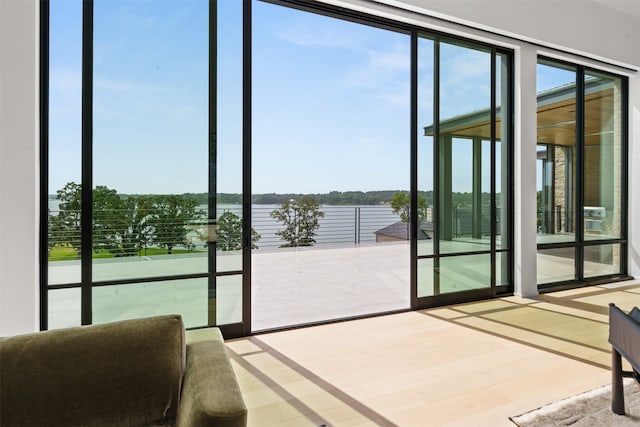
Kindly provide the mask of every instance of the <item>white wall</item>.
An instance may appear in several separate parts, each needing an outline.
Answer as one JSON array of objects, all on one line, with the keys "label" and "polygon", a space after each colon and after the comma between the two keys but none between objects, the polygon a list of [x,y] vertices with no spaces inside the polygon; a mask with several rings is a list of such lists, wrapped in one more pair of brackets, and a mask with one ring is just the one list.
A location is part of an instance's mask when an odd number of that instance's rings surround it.
[{"label": "white wall", "polygon": [[39,151],[38,108],[38,12],[35,0],[0,0],[0,336],[29,332],[39,330],[38,238]]},{"label": "white wall", "polygon": [[536,241],[537,225],[537,191],[536,187],[537,129],[536,121],[537,117],[536,73],[537,55],[537,50],[528,44],[517,49],[515,53],[515,80],[514,101],[515,131],[514,164],[518,165],[514,169],[514,243],[514,294],[524,297],[534,297],[538,295],[537,282],[537,245]]}]

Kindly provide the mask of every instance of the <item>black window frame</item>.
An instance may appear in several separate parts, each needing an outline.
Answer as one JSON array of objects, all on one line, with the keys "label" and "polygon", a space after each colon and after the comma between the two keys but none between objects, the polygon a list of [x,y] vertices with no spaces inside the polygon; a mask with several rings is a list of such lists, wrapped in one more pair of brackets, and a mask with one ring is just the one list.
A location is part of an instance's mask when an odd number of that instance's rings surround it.
[{"label": "black window frame", "polygon": [[[41,226],[40,231],[40,329],[48,330],[48,291],[75,288],[81,289],[81,324],[93,324],[91,295],[93,287],[121,285],[198,278],[209,278],[209,298],[216,298],[215,277],[242,274],[243,289],[242,294],[243,322],[219,326],[227,337],[247,336],[251,334],[251,181],[251,8],[252,0],[243,0],[243,189],[243,257],[242,270],[216,273],[215,244],[211,245],[214,256],[209,255],[209,272],[105,281],[92,281],[92,258],[85,256],[81,259],[81,282],[48,285],[48,219],[47,204],[48,194],[49,40],[49,0],[40,0],[40,116],[41,120],[40,143]],[[411,225],[412,233],[410,247],[410,309],[417,309],[435,305],[417,296],[417,263],[422,257],[417,254],[417,228],[418,184],[417,147],[418,143],[417,96],[417,42],[420,35],[427,34],[435,39],[481,47],[491,52],[492,64],[491,139],[492,153],[495,153],[496,139],[495,59],[497,54],[508,57],[509,108],[500,112],[508,122],[506,139],[510,144],[507,174],[509,194],[507,204],[509,237],[506,245],[496,249],[495,237],[496,225],[491,224],[492,241],[490,253],[492,274],[491,294],[465,294],[463,301],[507,295],[513,292],[514,228],[514,163],[513,159],[514,131],[514,50],[486,42],[459,36],[350,9],[309,0],[256,0],[406,34],[410,37],[411,53],[410,92],[410,159]],[[82,0],[83,6],[82,148],[82,247],[92,247],[92,156],[91,143],[92,135],[93,41],[93,0]],[[210,164],[216,161],[215,125],[216,115],[217,0],[209,0],[209,136]],[[508,252],[509,268],[508,284],[495,286],[496,256]],[[209,175],[209,223],[215,224],[216,186],[215,164]],[[460,301],[459,296],[448,294],[435,301],[436,306]],[[491,170],[492,179],[491,212],[495,218],[495,166]]]},{"label": "black window frame", "polygon": [[[576,168],[575,220],[574,227],[576,236],[574,241],[554,243],[537,243],[537,250],[575,248],[575,279],[538,284],[537,289],[541,293],[577,288],[632,279],[628,272],[628,133],[629,115],[628,104],[629,96],[628,89],[629,85],[627,76],[572,62],[542,55],[538,55],[536,64],[544,63],[553,66],[576,68],[576,159],[574,167]],[[620,238],[614,239],[584,240],[584,194],[585,172],[584,162],[585,128],[585,97],[584,76],[589,72],[593,72],[619,78],[621,83],[621,155],[620,162],[621,198],[620,203],[621,217]],[[590,246],[601,246],[609,244],[620,244],[620,273],[608,274],[584,278],[584,248]]]}]

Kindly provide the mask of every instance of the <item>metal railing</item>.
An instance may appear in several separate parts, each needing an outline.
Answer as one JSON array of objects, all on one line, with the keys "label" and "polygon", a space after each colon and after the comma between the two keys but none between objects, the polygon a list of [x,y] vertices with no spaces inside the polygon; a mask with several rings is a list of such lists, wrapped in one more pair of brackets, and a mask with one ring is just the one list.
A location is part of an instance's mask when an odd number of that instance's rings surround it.
[{"label": "metal railing", "polygon": [[[124,257],[157,255],[163,253],[179,253],[203,251],[207,249],[208,231],[205,209],[201,207],[193,217],[180,220],[138,215],[135,220],[117,211],[101,211],[94,215],[93,236],[93,257]],[[325,215],[318,219],[318,227],[315,231],[313,246],[344,244],[364,244],[376,242],[380,230],[401,221],[399,215],[393,213],[389,205],[370,206],[320,206],[319,210]],[[78,220],[65,223],[55,220],[60,211],[52,211],[49,223],[49,244],[50,260],[78,259],[81,246],[80,225]],[[254,205],[252,209],[252,228],[258,236],[252,244],[259,249],[278,248],[288,244],[277,233],[286,226],[274,219],[271,214],[279,205]],[[217,219],[226,213],[232,213],[235,223],[223,234],[222,225],[218,220],[218,248],[223,247],[219,239],[238,239],[232,244],[226,241],[225,249],[236,250],[241,248],[242,208],[238,205],[221,205],[217,210]],[[451,212],[453,223],[453,235],[458,238],[472,235],[473,214],[470,207],[455,207]],[[490,235],[490,207],[483,206],[481,212],[481,235]],[[66,211],[67,217],[79,218],[78,212]],[[408,231],[405,236],[394,236],[399,240],[408,238]],[[499,214],[496,223],[500,231]]]},{"label": "metal railing", "polygon": [[[208,238],[208,228],[204,209],[200,209],[195,217],[179,220],[137,215],[137,219],[115,210],[98,212],[94,216],[92,243],[93,257],[125,257],[153,255],[168,252],[170,247],[172,253],[196,252],[206,250]],[[318,221],[319,226],[315,232],[315,246],[334,244],[351,244],[372,243],[376,241],[376,232],[387,226],[400,221],[399,216],[393,213],[390,206],[322,206],[318,209],[325,214]],[[68,221],[61,221],[60,211],[51,211],[49,223],[49,255],[51,261],[79,259],[82,245],[80,230],[79,212],[66,210],[64,214]],[[279,207],[275,205],[254,205],[252,212],[252,227],[260,237],[254,244],[259,248],[278,248],[287,243],[277,233],[286,226],[272,218],[271,213]],[[227,238],[239,238],[237,232],[242,224],[241,220],[242,208],[236,205],[220,206],[217,211],[217,219],[227,212],[233,213],[237,219],[236,229],[224,234]],[[223,238],[218,224],[218,239]]]}]

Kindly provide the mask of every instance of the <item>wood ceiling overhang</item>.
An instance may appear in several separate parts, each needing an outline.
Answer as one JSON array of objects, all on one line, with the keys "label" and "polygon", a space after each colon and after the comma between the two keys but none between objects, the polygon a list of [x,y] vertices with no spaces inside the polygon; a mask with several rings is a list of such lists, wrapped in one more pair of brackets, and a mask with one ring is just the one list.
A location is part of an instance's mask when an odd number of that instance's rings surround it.
[{"label": "wood ceiling overhang", "polygon": [[[537,99],[537,142],[542,144],[575,145],[576,135],[576,84],[568,84],[539,93]],[[588,145],[600,143],[602,135],[614,132],[613,123],[614,107],[616,103],[613,81],[592,77],[585,80],[585,143]],[[440,135],[449,134],[455,137],[468,138],[479,137],[485,139],[490,139],[490,112],[488,108],[449,118],[443,119],[440,123]],[[496,139],[501,140],[501,107],[496,108]],[[424,136],[433,136],[433,125],[424,127]]]}]

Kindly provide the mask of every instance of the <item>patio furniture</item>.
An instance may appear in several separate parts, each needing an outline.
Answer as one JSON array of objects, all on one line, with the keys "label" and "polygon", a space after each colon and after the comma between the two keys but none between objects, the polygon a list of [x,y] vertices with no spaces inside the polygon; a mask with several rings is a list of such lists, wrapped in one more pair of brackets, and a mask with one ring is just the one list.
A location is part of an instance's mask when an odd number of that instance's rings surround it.
[{"label": "patio furniture", "polygon": [[[612,346],[612,412],[619,415],[625,415],[625,408],[623,382],[623,377],[633,377],[638,381],[640,377],[639,373],[640,371],[640,311],[636,306],[627,314],[622,311],[611,302],[609,305],[609,342]],[[623,371],[622,362],[622,357],[630,363],[633,371]]]}]

